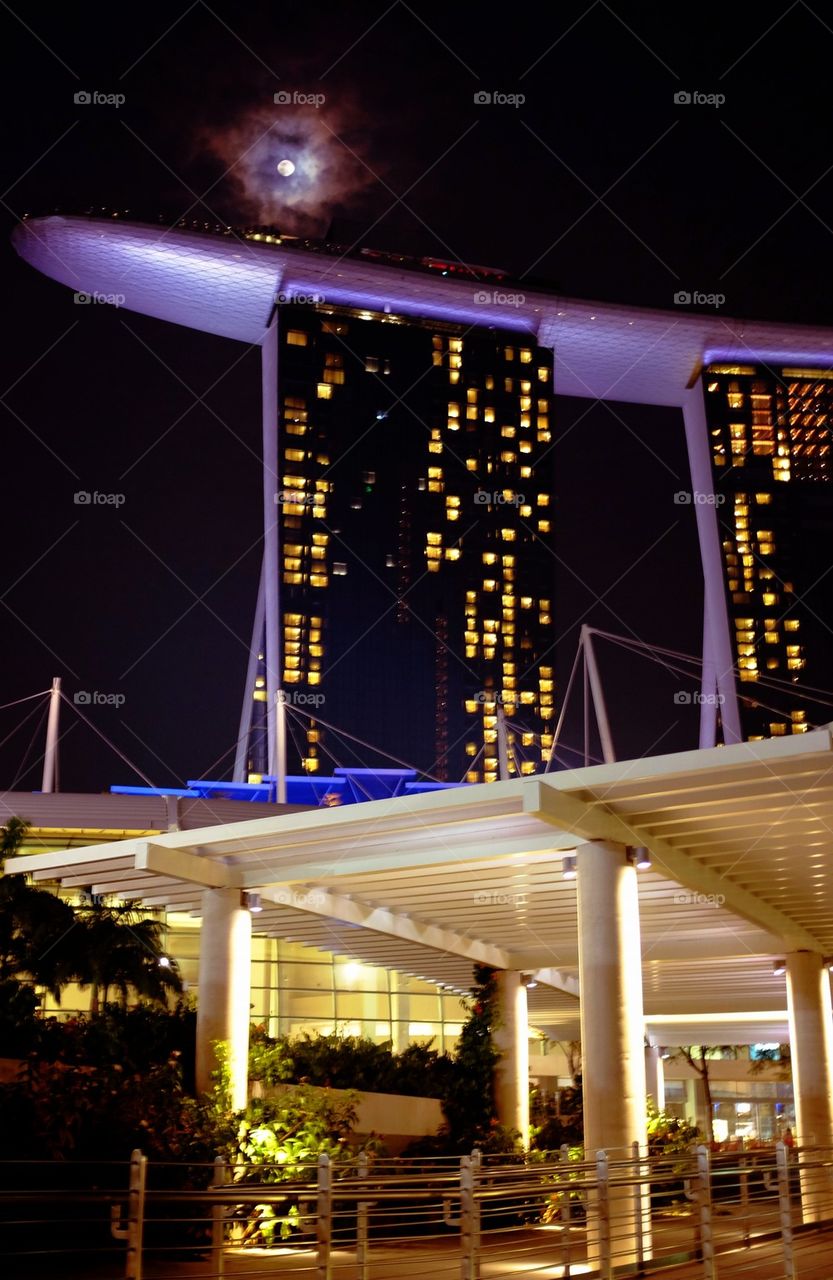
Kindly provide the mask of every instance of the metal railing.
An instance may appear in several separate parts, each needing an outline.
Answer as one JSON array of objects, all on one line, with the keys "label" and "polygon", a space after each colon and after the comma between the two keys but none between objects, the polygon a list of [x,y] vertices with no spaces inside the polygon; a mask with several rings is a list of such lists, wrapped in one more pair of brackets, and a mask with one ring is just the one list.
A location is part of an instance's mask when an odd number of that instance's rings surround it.
[{"label": "metal railing", "polygon": [[0,1164],[0,1264],[8,1280],[31,1274],[39,1258],[52,1274],[84,1274],[94,1255],[97,1276],[140,1280],[151,1263],[154,1280],[181,1274],[182,1262],[199,1260],[203,1279],[303,1272],[320,1280],[381,1280],[438,1275],[470,1280],[525,1272],[555,1277],[673,1274],[705,1280],[759,1274],[762,1249],[779,1280],[829,1280],[833,1265],[813,1270],[824,1232],[833,1230],[833,1149],[779,1147],[712,1153],[705,1147],[652,1157],[644,1151],[599,1152],[593,1161],[572,1161],[565,1147],[555,1160],[473,1154],[462,1158],[400,1159],[358,1157],[303,1166],[267,1165],[187,1165],[151,1163],[138,1150],[126,1165]]}]

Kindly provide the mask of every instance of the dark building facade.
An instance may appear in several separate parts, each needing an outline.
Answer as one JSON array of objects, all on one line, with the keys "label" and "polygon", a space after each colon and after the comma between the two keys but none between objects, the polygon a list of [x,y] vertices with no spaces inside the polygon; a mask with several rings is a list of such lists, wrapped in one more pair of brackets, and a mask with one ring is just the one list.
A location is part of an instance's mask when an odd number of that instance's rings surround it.
[{"label": "dark building facade", "polygon": [[[333,765],[381,763],[377,748],[443,781],[490,781],[500,774],[498,717],[505,718],[508,774],[539,772],[551,746],[554,725],[552,435],[553,354],[524,333],[402,320],[390,314],[290,302],[279,307],[280,507],[283,679],[288,718],[290,771],[328,772]],[[258,673],[248,766],[251,781],[266,771],[265,675]],[[373,747],[363,748],[338,734],[341,727]]]},{"label": "dark building facade", "polygon": [[833,372],[796,366],[713,364],[703,374],[718,519],[720,525],[731,634],[734,641],[742,730],[749,739],[805,732],[812,724],[830,721],[830,707],[807,696],[831,687],[833,648]]}]

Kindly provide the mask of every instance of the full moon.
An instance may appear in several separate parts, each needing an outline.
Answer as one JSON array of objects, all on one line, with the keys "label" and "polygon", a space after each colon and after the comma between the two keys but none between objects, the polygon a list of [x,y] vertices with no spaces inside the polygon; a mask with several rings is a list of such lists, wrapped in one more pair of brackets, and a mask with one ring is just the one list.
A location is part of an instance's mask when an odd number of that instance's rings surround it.
[{"label": "full moon", "polygon": [[295,171],[295,165],[291,160],[285,159],[279,162],[277,166],[277,171],[281,176],[286,177],[291,176]]}]

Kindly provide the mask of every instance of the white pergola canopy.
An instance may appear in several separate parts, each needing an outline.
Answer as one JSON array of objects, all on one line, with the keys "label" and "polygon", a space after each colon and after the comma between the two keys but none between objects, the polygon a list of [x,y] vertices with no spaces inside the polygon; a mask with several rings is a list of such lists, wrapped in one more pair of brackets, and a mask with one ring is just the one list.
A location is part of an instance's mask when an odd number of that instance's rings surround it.
[{"label": "white pergola canopy", "polygon": [[254,920],[255,931],[408,972],[461,991],[470,986],[473,961],[535,974],[539,985],[529,992],[530,1018],[559,1040],[578,1036],[578,944],[575,882],[563,879],[561,857],[586,841],[607,840],[650,848],[654,865],[638,876],[646,1031],[656,1043],[727,1042],[786,1039],[785,979],[773,973],[773,959],[788,951],[809,950],[833,955],[833,874],[829,854],[833,832],[833,742],[830,726],[794,737],[636,760],[337,808],[318,809],[15,859],[13,870],[153,906],[200,914],[203,888],[227,887],[259,892],[264,910]]}]

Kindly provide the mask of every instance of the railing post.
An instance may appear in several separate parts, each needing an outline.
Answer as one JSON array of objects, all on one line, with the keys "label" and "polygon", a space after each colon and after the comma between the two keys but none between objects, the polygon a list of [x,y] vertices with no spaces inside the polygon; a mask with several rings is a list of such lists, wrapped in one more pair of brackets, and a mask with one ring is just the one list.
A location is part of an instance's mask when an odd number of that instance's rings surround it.
[{"label": "railing post", "polygon": [[[633,1208],[635,1227],[636,1259],[640,1269],[645,1260],[644,1220],[643,1199],[642,1168],[640,1161],[641,1154],[639,1141],[634,1140],[631,1147],[632,1155],[632,1167],[634,1180],[633,1189]],[[650,1180],[648,1186],[648,1201],[650,1206]]]},{"label": "railing post", "polygon": [[[745,1247],[749,1247],[751,1242],[750,1229],[748,1160],[745,1154],[741,1154],[739,1158],[739,1195],[743,1226],[743,1242]],[[742,1146],[742,1151],[746,1148]]]},{"label": "railing post", "polygon": [[147,1159],[138,1148],[131,1153],[127,1221],[127,1250],[125,1276],[127,1280],[142,1280],[143,1260],[143,1237],[145,1202]]},{"label": "railing post", "polygon": [[331,1280],[331,1266],[330,1261],[332,1237],[332,1171],[329,1157],[323,1153],[318,1160],[317,1197],[317,1280]]},{"label": "railing post", "polygon": [[460,1193],[460,1212],[461,1280],[475,1280],[474,1226],[473,1219],[474,1195],[474,1174],[471,1156],[462,1156],[460,1163],[459,1179]]},{"label": "railing post", "polygon": [[703,1270],[702,1269],[703,1280],[716,1280],[712,1218],[710,1167],[710,1155],[708,1147],[701,1145],[696,1148],[698,1170],[697,1195]]},{"label": "railing post", "polygon": [[480,1184],[482,1161],[482,1153],[476,1147],[472,1152],[472,1244],[473,1280],[480,1280],[481,1270],[481,1202],[477,1194]]},{"label": "railing post", "polygon": [[792,1205],[791,1203],[789,1149],[782,1141],[776,1145],[776,1157],[778,1177],[780,1228],[781,1231],[785,1280],[796,1280],[796,1274],[793,1239]]},{"label": "railing post", "polygon": [[560,1195],[560,1210],[562,1226],[561,1238],[562,1242],[562,1264],[564,1280],[569,1280],[571,1272],[571,1242],[570,1237],[571,1215],[571,1204],[569,1170],[569,1147],[565,1142],[560,1149],[560,1162],[564,1169],[565,1188]]},{"label": "railing post", "polygon": [[[214,1275],[221,1280],[225,1273],[224,1260],[226,1209],[225,1204],[212,1204],[212,1252],[214,1267]],[[217,1156],[214,1161],[214,1169],[212,1183],[212,1187],[224,1187],[228,1181],[228,1168],[223,1156]]]},{"label": "railing post", "polygon": [[[607,1154],[603,1149],[596,1152],[597,1208],[599,1261],[599,1280],[612,1280],[612,1263],[609,1183],[609,1163]],[[588,1239],[588,1255],[590,1243]]]},{"label": "railing post", "polygon": [[[369,1201],[359,1200],[357,1206],[357,1234],[356,1253],[358,1280],[368,1280],[369,1272],[368,1225],[368,1217]],[[358,1158],[358,1175],[360,1179],[368,1177],[368,1158],[366,1152],[361,1152]]]}]

